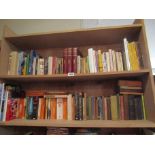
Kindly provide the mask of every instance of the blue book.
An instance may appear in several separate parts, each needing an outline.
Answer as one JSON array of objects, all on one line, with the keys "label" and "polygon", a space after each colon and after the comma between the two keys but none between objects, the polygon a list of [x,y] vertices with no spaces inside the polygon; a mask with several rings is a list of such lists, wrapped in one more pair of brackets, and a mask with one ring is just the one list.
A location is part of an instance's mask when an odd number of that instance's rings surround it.
[{"label": "blue book", "polygon": [[0,83],[0,120],[2,120],[3,111],[3,107],[5,96],[4,86],[5,84],[4,83]]},{"label": "blue book", "polygon": [[23,61],[24,57],[24,52],[22,51],[18,53],[18,66],[17,71],[18,69],[18,75],[22,75],[22,64],[24,60]]}]

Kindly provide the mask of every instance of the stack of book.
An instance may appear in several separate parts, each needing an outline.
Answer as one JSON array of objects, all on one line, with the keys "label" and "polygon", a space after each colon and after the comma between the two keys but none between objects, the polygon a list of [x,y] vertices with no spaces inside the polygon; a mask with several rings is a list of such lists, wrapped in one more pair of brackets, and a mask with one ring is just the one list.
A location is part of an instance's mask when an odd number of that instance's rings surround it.
[{"label": "stack of book", "polygon": [[130,94],[139,95],[143,94],[142,83],[141,81],[135,81],[123,80],[119,80],[118,85],[119,93],[122,94]]},{"label": "stack of book", "polygon": [[139,119],[146,119],[146,114],[145,109],[144,98],[142,86],[142,82],[140,81],[135,81],[123,80],[119,80],[118,83],[118,87],[120,96],[122,96],[124,100],[124,118],[128,120]]}]

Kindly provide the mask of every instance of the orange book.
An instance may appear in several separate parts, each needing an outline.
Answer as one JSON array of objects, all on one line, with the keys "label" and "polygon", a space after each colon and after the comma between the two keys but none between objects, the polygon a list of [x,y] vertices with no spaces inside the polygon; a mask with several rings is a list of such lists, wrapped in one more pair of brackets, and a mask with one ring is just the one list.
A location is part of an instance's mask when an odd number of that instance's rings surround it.
[{"label": "orange book", "polygon": [[57,104],[57,99],[55,98],[51,98],[51,119],[56,119],[56,115],[57,109],[56,110]]},{"label": "orange book", "polygon": [[43,98],[39,98],[41,104],[40,107],[40,118],[38,119],[45,119],[45,99]]},{"label": "orange book", "polygon": [[68,115],[67,110],[67,98],[63,98],[63,119],[66,120],[67,120],[67,113]]},{"label": "orange book", "polygon": [[25,115],[25,110],[24,101],[25,103],[24,98],[20,98],[18,102],[18,118],[23,119],[24,119]]}]

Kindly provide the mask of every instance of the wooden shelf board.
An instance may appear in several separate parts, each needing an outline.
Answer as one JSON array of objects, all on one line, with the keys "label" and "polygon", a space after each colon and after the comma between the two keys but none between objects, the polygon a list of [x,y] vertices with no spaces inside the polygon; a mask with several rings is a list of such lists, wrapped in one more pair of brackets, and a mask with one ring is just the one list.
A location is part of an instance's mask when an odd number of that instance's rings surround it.
[{"label": "wooden shelf board", "polygon": [[155,127],[155,123],[147,120],[120,120],[116,121],[108,120],[92,120],[74,121],[56,120],[20,120],[16,119],[6,122],[1,122],[0,125],[3,126],[31,126],[54,127],[87,127],[102,128],[106,128],[110,127],[115,128],[138,128],[142,127],[145,128],[151,127]]},{"label": "wooden shelf board", "polygon": [[15,36],[5,37],[8,41],[20,49],[32,49],[51,48],[58,48],[84,46],[109,44],[113,43],[118,43],[123,42],[123,37],[127,37],[129,41],[132,40],[138,39],[138,35],[143,25],[139,24],[133,24],[133,25],[105,27],[100,28],[88,29],[84,29],[69,31],[58,32],[46,33],[35,34],[27,35],[23,35]]},{"label": "wooden shelf board", "polygon": [[114,79],[124,77],[135,77],[147,74],[148,72],[149,74],[149,69],[142,69],[144,70],[134,71],[130,71],[112,72],[97,73],[81,74],[76,74],[73,76],[68,76],[67,74],[63,74],[45,75],[24,75],[26,76],[22,75],[1,75],[0,78],[1,80],[6,81],[16,81],[20,82],[39,81],[61,81],[59,80],[68,81],[72,81],[91,80],[95,80],[110,79]]}]

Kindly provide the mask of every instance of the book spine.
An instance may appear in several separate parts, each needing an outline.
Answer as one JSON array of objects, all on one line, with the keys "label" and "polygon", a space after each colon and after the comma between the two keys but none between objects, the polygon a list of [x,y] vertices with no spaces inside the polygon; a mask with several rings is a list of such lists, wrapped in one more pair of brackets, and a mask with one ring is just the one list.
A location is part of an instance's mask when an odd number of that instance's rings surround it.
[{"label": "book spine", "polygon": [[72,94],[69,94],[67,98],[67,105],[68,115],[67,119],[69,120],[73,120],[74,119],[73,116],[73,110],[72,103],[73,105],[72,100]]},{"label": "book spine", "polygon": [[72,48],[68,48],[68,52],[67,63],[68,73],[71,72],[72,72]]},{"label": "book spine", "polygon": [[125,53],[125,57],[127,69],[129,72],[131,68],[129,58],[128,44],[127,38],[125,38],[123,39],[124,43],[124,47]]},{"label": "book spine", "polygon": [[145,121],[146,119],[146,113],[144,100],[144,95],[141,95],[142,106],[144,118]]},{"label": "book spine", "polygon": [[63,98],[57,98],[57,120],[62,120],[63,118]]},{"label": "book spine", "polygon": [[107,120],[108,120],[108,109],[107,100],[104,96],[104,119]]},{"label": "book spine", "polygon": [[87,107],[86,103],[87,105],[86,100],[86,93],[84,93],[83,96],[83,120],[86,120],[87,118],[87,108],[86,105]]},{"label": "book spine", "polygon": [[67,113],[68,115],[67,106],[67,98],[63,98],[63,119],[66,120],[67,120]]},{"label": "book spine", "polygon": [[68,59],[67,61],[68,57],[68,52],[66,47],[63,52],[63,73],[66,74],[68,73],[68,69],[67,71],[68,68],[67,65]]},{"label": "book spine", "polygon": [[73,69],[72,67],[72,72],[77,73],[77,48],[73,48],[73,49],[72,53],[73,51],[72,56],[72,65]]}]

